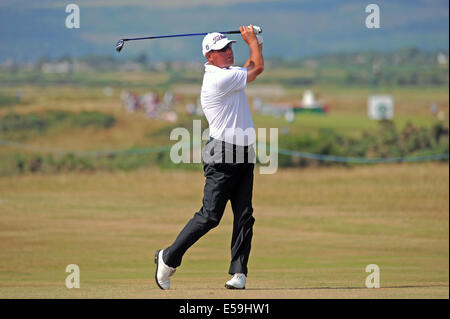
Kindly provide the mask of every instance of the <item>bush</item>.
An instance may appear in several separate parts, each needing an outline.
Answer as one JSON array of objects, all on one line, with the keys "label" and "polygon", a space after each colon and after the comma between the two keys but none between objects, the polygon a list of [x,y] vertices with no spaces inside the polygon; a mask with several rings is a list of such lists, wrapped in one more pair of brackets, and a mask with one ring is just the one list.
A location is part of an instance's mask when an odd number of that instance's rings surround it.
[{"label": "bush", "polygon": [[8,107],[13,105],[16,104],[20,103],[20,100],[16,97],[11,96],[0,93],[0,108],[3,107]]},{"label": "bush", "polygon": [[82,111],[84,112],[74,114],[68,118],[72,127],[80,127],[84,128],[89,126],[103,128],[109,128],[113,126],[115,122],[115,118],[113,116],[94,111]]},{"label": "bush", "polygon": [[[380,122],[379,130],[373,134],[365,133],[359,138],[350,138],[344,137],[329,129],[321,130],[317,136],[303,135],[284,135],[280,137],[279,143],[280,149],[285,149],[313,154],[349,157],[382,158],[417,156],[423,156],[435,154],[449,154],[449,135],[448,128],[444,127],[442,123],[437,123],[430,128],[423,128],[415,127],[412,123],[408,123],[402,131],[398,131],[392,122]],[[142,154],[130,152],[100,157],[85,157],[70,153],[61,156],[36,154],[14,154],[10,160],[11,174],[35,173],[82,172],[90,172],[98,170],[123,170],[128,171],[152,165],[165,169],[202,170],[202,164],[175,164],[171,161],[169,150],[159,152]],[[279,154],[278,163],[280,167],[296,167],[340,165],[352,165],[347,163],[324,161],[289,155]],[[53,117],[63,119],[67,115],[54,113]]]},{"label": "bush", "polygon": [[85,111],[78,113],[73,113],[57,110],[54,110],[43,113],[19,114],[13,113],[8,114],[0,118],[0,132],[7,132],[30,131],[42,133],[51,128],[67,126],[72,128],[77,127],[85,128],[85,127],[108,128],[112,127],[115,123],[115,118],[111,115],[102,113],[95,111]]},{"label": "bush", "polygon": [[4,116],[0,119],[0,132],[22,131],[26,130],[31,131],[36,131],[41,132],[47,129],[49,124],[47,120],[41,116],[37,114],[20,115],[20,114],[11,113]]},{"label": "bush", "polygon": [[[279,143],[279,148],[320,155],[327,155],[349,157],[382,158],[388,158],[403,157],[436,154],[444,154],[448,153],[448,149],[449,141],[448,137],[449,133],[448,128],[445,128],[442,123],[437,123],[430,128],[421,128],[415,127],[412,123],[408,123],[402,131],[398,132],[393,122],[389,121],[381,121],[377,132],[370,134],[365,131],[359,139],[343,137],[334,131],[326,129],[320,131],[318,137],[314,138],[308,135],[290,136],[281,136]],[[297,166],[301,167],[311,165],[343,165],[343,163],[330,162],[314,160],[288,155],[279,155],[279,167]]]}]

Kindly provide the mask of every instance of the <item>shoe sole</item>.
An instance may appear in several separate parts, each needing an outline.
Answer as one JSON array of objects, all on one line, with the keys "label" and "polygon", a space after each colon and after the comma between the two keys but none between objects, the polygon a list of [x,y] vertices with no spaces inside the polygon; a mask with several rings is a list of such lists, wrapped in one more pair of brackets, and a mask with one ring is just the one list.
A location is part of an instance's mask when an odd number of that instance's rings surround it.
[{"label": "shoe sole", "polygon": [[225,288],[235,290],[243,290],[245,289],[245,285],[243,288],[238,288],[234,286],[226,284],[225,283]]},{"label": "shoe sole", "polygon": [[154,263],[155,261],[156,266],[155,277],[155,281],[158,286],[161,290],[165,290],[159,283],[157,277],[159,261],[159,254],[161,250],[162,249],[158,249],[155,254]]}]

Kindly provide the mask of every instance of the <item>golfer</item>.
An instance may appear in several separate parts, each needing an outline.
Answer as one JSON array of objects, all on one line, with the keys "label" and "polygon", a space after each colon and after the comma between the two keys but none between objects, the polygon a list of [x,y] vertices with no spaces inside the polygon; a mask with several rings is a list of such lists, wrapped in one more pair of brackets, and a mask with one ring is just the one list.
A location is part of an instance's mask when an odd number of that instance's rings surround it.
[{"label": "golfer", "polygon": [[234,217],[231,247],[231,261],[228,273],[233,276],[224,286],[230,289],[245,289],[248,261],[250,252],[254,221],[252,203],[253,175],[255,156],[253,145],[255,141],[254,127],[245,92],[246,84],[255,80],[257,76],[263,72],[264,64],[262,53],[262,37],[255,35],[253,25],[240,28],[242,38],[249,46],[250,56],[243,67],[233,67],[234,59],[232,45],[234,41],[219,33],[210,33],[205,36],[202,43],[202,51],[207,60],[201,92],[201,102],[203,111],[209,123],[209,139],[202,153],[205,179],[203,205],[200,209],[186,225],[172,244],[164,250],[157,250],[155,257],[156,268],[155,279],[160,289],[170,289],[170,278],[181,263],[183,255],[197,240],[219,224],[228,201],[230,200]]}]

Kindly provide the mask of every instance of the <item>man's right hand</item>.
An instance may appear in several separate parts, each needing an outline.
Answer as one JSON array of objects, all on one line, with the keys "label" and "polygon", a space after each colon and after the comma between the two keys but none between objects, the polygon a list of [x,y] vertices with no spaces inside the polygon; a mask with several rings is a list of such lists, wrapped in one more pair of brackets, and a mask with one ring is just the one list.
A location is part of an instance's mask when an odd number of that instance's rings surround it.
[{"label": "man's right hand", "polygon": [[256,36],[254,32],[253,25],[249,25],[251,26],[241,26],[240,29],[241,35],[244,41],[249,45],[250,45],[255,42],[258,43],[257,40]]},{"label": "man's right hand", "polygon": [[244,66],[247,70],[247,83],[254,81],[258,75],[262,73],[264,69],[264,61],[262,55],[262,42],[260,45],[258,42],[256,35],[255,36],[253,25],[245,27],[240,27],[241,36],[245,42],[249,45],[250,51],[250,56]]}]

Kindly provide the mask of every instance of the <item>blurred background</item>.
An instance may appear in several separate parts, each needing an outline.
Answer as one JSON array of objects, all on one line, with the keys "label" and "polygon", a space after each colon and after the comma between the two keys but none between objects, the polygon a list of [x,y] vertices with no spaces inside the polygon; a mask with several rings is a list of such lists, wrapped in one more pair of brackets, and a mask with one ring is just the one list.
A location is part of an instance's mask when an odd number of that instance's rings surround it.
[{"label": "blurred background", "polygon": [[[201,53],[202,36],[127,42],[119,54],[114,45],[120,38],[235,30],[241,25],[253,24],[263,27],[265,71],[246,91],[256,127],[279,129],[279,172],[266,182],[287,187],[255,189],[256,202],[269,224],[272,207],[283,204],[292,214],[310,231],[331,232],[339,244],[347,227],[358,234],[398,234],[407,229],[406,235],[438,240],[428,245],[438,250],[426,255],[416,270],[421,274],[431,267],[427,260],[437,267],[438,278],[396,276],[396,267],[391,278],[394,285],[428,282],[446,285],[448,298],[448,249],[449,15],[448,0],[377,1],[380,27],[368,28],[376,11],[365,12],[369,1],[355,0],[338,1],[322,0],[274,1],[270,0],[196,1],[130,1],[78,0],[74,2],[50,0],[33,1],[0,0],[0,208],[3,212],[0,229],[10,248],[2,250],[11,262],[3,267],[3,282],[31,282],[24,269],[20,274],[13,272],[23,265],[23,258],[9,258],[21,247],[27,247],[19,235],[28,212],[44,213],[31,229],[39,230],[44,219],[57,229],[81,227],[71,219],[104,218],[111,210],[119,223],[125,210],[139,221],[143,207],[172,216],[164,208],[162,191],[177,192],[173,184],[187,185],[195,178],[195,192],[179,186],[180,205],[191,211],[201,203],[202,169],[201,164],[173,164],[169,156],[171,130],[181,126],[192,132],[193,119],[201,119],[203,131],[208,127],[199,102],[205,59]],[[311,216],[295,215],[304,208],[320,211],[348,212],[344,225],[319,223]],[[393,210],[391,217],[395,219],[387,228],[364,227],[367,216],[351,215],[367,209],[382,221],[388,218],[381,213]],[[249,52],[239,35],[229,35],[238,42],[233,45],[236,65],[245,63]],[[301,202],[303,178],[314,185],[316,172],[324,189],[316,189],[307,203]],[[174,212],[173,219],[153,219],[151,223],[174,223],[173,237],[187,216]],[[56,231],[48,238],[38,232],[34,238],[45,249],[64,251],[60,246],[49,248],[40,241],[58,238],[61,233]],[[42,263],[40,280],[51,281],[52,266]],[[366,180],[374,182],[366,197],[354,195],[363,189],[359,183]],[[422,244],[414,241],[411,246],[398,248],[391,256],[414,251]],[[68,218],[67,224],[51,224],[52,212],[59,213]],[[399,187],[392,193],[382,193],[387,180]],[[403,214],[407,209],[419,211],[408,223]],[[118,231],[113,224],[101,224],[106,234]],[[118,202],[120,195],[137,204],[126,207]],[[309,276],[310,280],[298,285],[321,286]],[[355,201],[347,207],[341,199],[348,196]],[[345,179],[340,169],[350,170],[354,174]],[[144,273],[145,261],[137,261],[135,265]],[[373,198],[388,198],[385,207]],[[116,190],[113,185],[117,177],[123,183]],[[132,195],[122,188],[135,185]],[[47,203],[57,198],[61,201],[54,207]],[[294,282],[287,271],[284,283]],[[327,186],[345,192],[332,194]],[[138,233],[148,240],[147,230]],[[396,240],[383,237],[387,245]],[[284,252],[295,259],[297,252]],[[418,200],[404,207],[411,198]],[[149,179],[141,180],[138,174],[143,174]],[[322,206],[325,197],[330,207]],[[355,247],[346,246],[353,255]],[[132,184],[138,181],[148,188]]]},{"label": "blurred background", "polygon": [[[168,146],[170,127],[184,126],[190,128],[193,118],[202,118],[199,96],[205,60],[201,53],[202,36],[128,42],[120,54],[113,49],[120,38],[231,30],[252,23],[263,27],[266,72],[246,92],[258,127],[278,127],[280,132],[280,166],[295,166],[331,164],[293,155],[292,151],[308,152],[312,154],[354,157],[396,158],[448,154],[448,1],[379,1],[379,28],[368,28],[366,21],[372,13],[365,1],[233,1],[225,3],[206,1],[136,1],[124,3],[117,1],[77,1],[75,10],[63,1],[31,3],[26,1],[2,1],[0,15],[0,92],[1,176],[26,171],[59,170],[66,166],[78,169],[133,168],[150,164],[170,166],[167,156],[155,149],[141,150],[155,146]],[[236,64],[244,64],[249,50],[239,36],[233,35]],[[22,153],[21,149],[47,151],[41,155]],[[114,159],[99,159],[105,150],[115,154]],[[57,164],[65,156],[70,156],[71,165]],[[130,149],[140,154],[127,154],[122,158],[121,151]],[[89,151],[82,161],[76,154]]]}]

